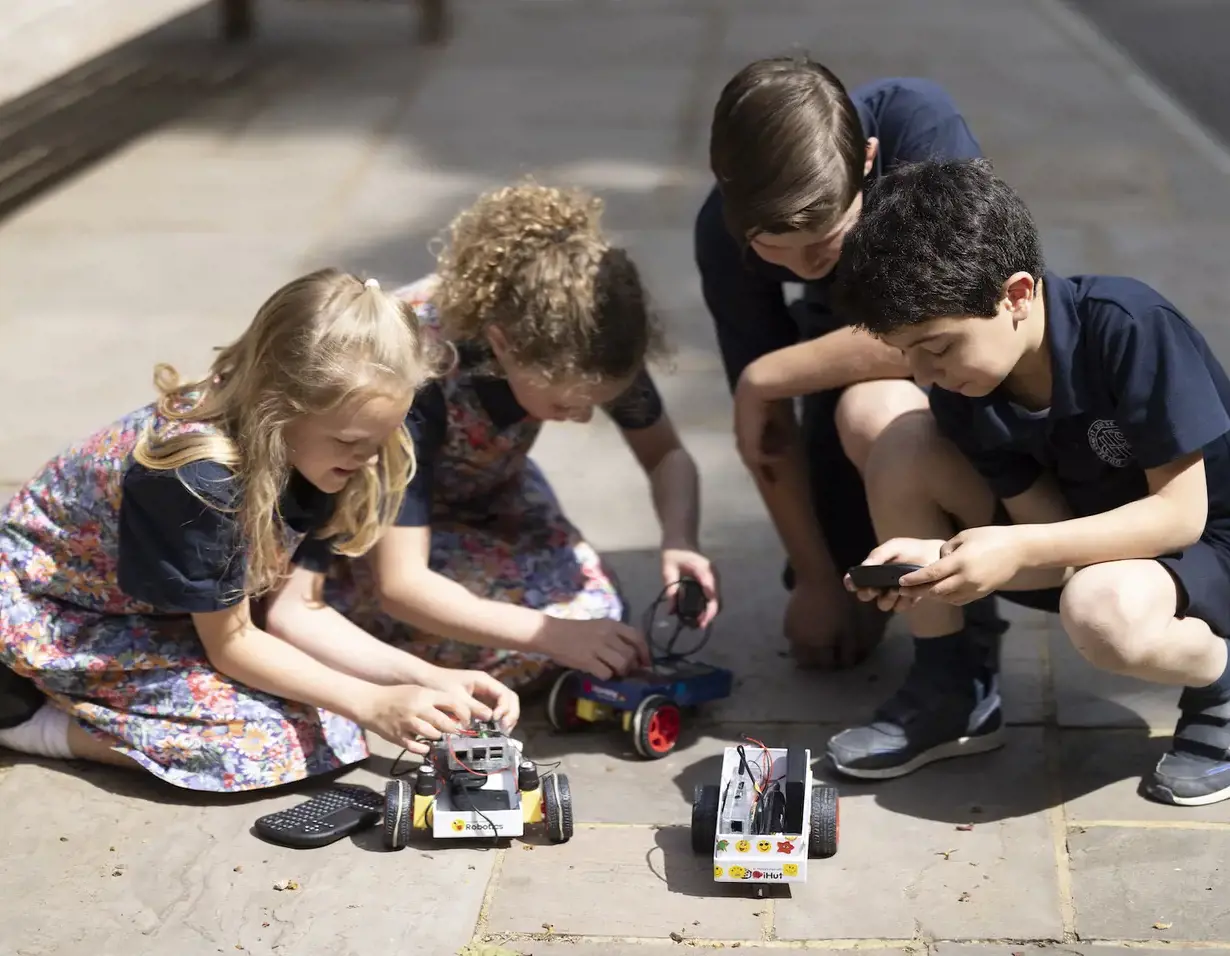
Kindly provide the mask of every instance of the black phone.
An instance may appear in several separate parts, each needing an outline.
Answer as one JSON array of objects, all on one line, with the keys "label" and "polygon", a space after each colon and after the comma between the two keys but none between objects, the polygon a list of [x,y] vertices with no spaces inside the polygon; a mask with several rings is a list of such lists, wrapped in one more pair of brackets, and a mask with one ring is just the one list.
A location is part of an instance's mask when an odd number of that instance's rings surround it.
[{"label": "black phone", "polygon": [[920,569],[921,565],[900,563],[878,565],[859,565],[849,568],[847,572],[856,588],[861,588],[886,590],[898,587],[899,579],[904,575]]}]

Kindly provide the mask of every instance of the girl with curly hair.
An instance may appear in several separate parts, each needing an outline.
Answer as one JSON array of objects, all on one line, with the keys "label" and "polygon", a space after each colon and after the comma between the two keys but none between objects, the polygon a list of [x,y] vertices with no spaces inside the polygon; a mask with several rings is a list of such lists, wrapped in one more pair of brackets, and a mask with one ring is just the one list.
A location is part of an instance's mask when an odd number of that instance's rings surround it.
[{"label": "girl with curly hair", "polygon": [[284,784],[362,760],[368,755],[364,729],[421,752],[417,737],[436,738],[475,716],[516,721],[517,696],[484,673],[449,672],[378,641],[322,602],[324,571],[333,555],[359,556],[369,550],[402,509],[403,493],[415,470],[414,448],[403,424],[415,394],[436,366],[436,348],[400,300],[348,274],[325,269],[290,282],[267,300],[243,335],[218,353],[208,377],[183,384],[167,365],[156,372],[161,398],[93,434],[51,461],[0,511],[0,746],[46,757],[80,758],[144,769],[167,782],[192,790],[241,791]]},{"label": "girl with curly hair", "polygon": [[708,595],[705,624],[718,612],[718,589],[708,560],[698,552],[699,482],[695,463],[680,441],[644,364],[662,347],[637,270],[625,251],[610,244],[600,230],[601,201],[586,194],[526,183],[485,194],[451,224],[435,273],[399,291],[424,324],[455,350],[453,370],[425,390],[410,416],[420,463],[395,525],[365,560],[337,563],[327,597],[367,629],[446,667],[479,667],[517,689],[539,684],[561,665],[607,678],[649,661],[644,636],[628,624],[618,587],[593,548],[567,519],[545,477],[528,455],[545,420],[587,422],[599,406],[611,416],[648,477],[662,532],[661,573],[671,588],[686,574],[698,580]]}]

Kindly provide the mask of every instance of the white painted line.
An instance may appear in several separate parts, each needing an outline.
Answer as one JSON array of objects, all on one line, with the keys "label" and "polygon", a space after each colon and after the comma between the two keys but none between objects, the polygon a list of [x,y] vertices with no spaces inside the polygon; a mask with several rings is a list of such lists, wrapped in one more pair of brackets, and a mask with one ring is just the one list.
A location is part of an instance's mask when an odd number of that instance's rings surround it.
[{"label": "white painted line", "polygon": [[1104,33],[1086,17],[1062,0],[1033,0],[1039,7],[1098,62],[1116,77],[1149,108],[1168,124],[1223,175],[1230,177],[1230,147],[1209,131],[1207,127],[1148,75],[1122,46]]}]

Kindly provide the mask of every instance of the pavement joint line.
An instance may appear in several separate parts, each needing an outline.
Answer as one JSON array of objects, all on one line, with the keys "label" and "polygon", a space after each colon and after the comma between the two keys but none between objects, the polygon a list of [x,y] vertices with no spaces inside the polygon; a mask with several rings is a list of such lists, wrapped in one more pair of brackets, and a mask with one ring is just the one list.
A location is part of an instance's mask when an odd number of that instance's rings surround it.
[{"label": "pavement joint line", "polygon": [[1067,822],[1068,832],[1090,829],[1146,829],[1169,830],[1214,831],[1230,831],[1230,822],[1183,820],[1079,820]]},{"label": "pavement joint line", "polygon": [[1062,779],[1062,752],[1059,727],[1057,723],[1058,705],[1055,691],[1053,662],[1050,652],[1050,638],[1054,632],[1050,629],[1046,640],[1040,641],[1038,651],[1042,675],[1043,749],[1050,802],[1046,815],[1052,839],[1056,878],[1055,888],[1064,943],[1077,941],[1076,916],[1070,856],[1067,843],[1066,808]]},{"label": "pavement joint line", "polygon": [[1138,100],[1171,127],[1196,152],[1204,157],[1220,174],[1230,177],[1230,147],[1216,136],[1169,92],[1151,77],[1119,43],[1103,31],[1091,20],[1062,0],[1033,0],[1050,19],[1135,95]]},{"label": "pavement joint line", "polygon": [[[695,937],[684,935],[681,944],[694,949],[718,949],[752,947],[763,949],[794,951],[854,950],[917,949],[918,939],[888,939],[866,938],[757,941],[753,939]],[[484,936],[475,942],[493,944],[547,941],[604,945],[639,945],[648,948],[673,947],[677,950],[681,943],[669,936],[655,937],[577,934],[571,933],[530,933],[502,932]]]},{"label": "pavement joint line", "polygon": [[775,907],[775,898],[767,895],[762,901],[764,905],[760,911],[761,929],[761,942],[770,942],[776,940],[775,923],[776,912]]},{"label": "pavement joint line", "polygon": [[498,848],[496,854],[480,904],[472,937],[472,941],[481,941],[486,931],[491,906],[498,887],[498,882],[507,852],[507,848]]}]

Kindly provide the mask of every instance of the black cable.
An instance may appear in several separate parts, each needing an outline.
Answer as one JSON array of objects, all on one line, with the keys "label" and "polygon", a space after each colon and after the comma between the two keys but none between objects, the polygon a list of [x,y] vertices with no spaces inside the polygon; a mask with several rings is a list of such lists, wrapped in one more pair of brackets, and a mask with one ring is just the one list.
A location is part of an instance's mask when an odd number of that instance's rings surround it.
[{"label": "black cable", "polygon": [[643,628],[651,653],[652,663],[657,664],[668,664],[688,659],[700,651],[708,642],[712,627],[712,620],[704,627],[699,641],[693,646],[683,651],[675,651],[675,645],[684,631],[696,627],[677,617],[673,633],[667,641],[664,649],[658,647],[654,639],[655,625],[659,608],[670,599],[670,592],[675,589],[676,597],[684,587],[701,587],[694,580],[685,578],[667,585],[647,610],[643,622]]}]

